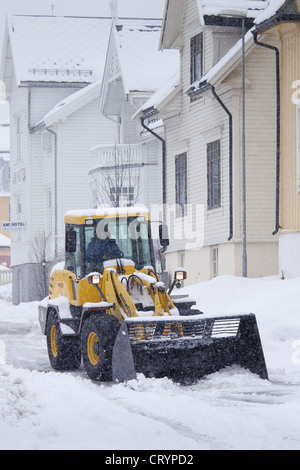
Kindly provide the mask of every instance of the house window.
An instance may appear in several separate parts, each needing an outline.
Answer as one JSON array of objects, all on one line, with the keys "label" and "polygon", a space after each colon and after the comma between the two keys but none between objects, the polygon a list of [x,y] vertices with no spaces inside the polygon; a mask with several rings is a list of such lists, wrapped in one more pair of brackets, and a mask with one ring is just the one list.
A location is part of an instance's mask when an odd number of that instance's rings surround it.
[{"label": "house window", "polygon": [[207,169],[208,191],[208,209],[213,209],[221,206],[221,144],[220,140],[218,140],[207,144]]},{"label": "house window", "polygon": [[16,121],[16,136],[17,154],[17,160],[20,160],[21,158],[21,137],[22,127],[21,118],[18,118]]},{"label": "house window", "polygon": [[43,150],[46,151],[51,151],[52,147],[52,135],[48,132],[43,132],[42,136],[43,140]]},{"label": "house window", "polygon": [[[21,221],[22,219],[22,202],[20,197],[17,197],[16,200],[16,205],[17,221]],[[21,231],[18,231],[16,237],[17,241],[21,241],[21,237],[22,237]]]},{"label": "house window", "polygon": [[216,245],[215,247],[212,247],[212,260],[213,276],[214,278],[218,276],[219,274],[219,249]]},{"label": "house window", "polygon": [[135,196],[134,191],[134,187],[118,187],[116,188],[110,188],[110,200],[115,207],[122,206],[127,206],[129,207],[133,205]]},{"label": "house window", "polygon": [[187,153],[175,157],[175,182],[176,204],[176,216],[183,216],[186,214],[187,196]]},{"label": "house window", "polygon": [[52,194],[51,190],[48,190],[47,193],[47,215],[47,229],[48,235],[51,235],[52,233]]},{"label": "house window", "polygon": [[191,39],[191,83],[193,83],[201,78],[203,74],[203,33],[201,33]]},{"label": "house window", "polygon": [[20,216],[22,212],[22,210],[21,199],[19,198],[17,198],[17,215]]}]

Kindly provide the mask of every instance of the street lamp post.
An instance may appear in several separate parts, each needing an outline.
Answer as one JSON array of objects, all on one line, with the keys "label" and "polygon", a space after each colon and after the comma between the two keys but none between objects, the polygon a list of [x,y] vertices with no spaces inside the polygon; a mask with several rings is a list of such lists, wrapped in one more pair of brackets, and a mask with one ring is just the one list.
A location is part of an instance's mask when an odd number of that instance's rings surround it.
[{"label": "street lamp post", "polygon": [[247,221],[246,212],[247,208],[246,203],[246,133],[245,128],[246,120],[245,115],[246,117],[245,90],[245,38],[246,30],[245,23],[245,19],[243,16],[242,21],[242,162],[243,184],[243,242],[243,258],[242,256],[243,277],[247,277]]},{"label": "street lamp post", "polygon": [[245,46],[246,24],[247,10],[223,10],[220,12],[220,16],[227,17],[231,17],[237,19],[241,19],[242,23],[242,197],[243,219],[243,235],[242,239],[243,243],[242,266],[242,271],[243,277],[247,277],[248,273],[247,263],[247,221],[246,186],[246,118],[245,73]]}]

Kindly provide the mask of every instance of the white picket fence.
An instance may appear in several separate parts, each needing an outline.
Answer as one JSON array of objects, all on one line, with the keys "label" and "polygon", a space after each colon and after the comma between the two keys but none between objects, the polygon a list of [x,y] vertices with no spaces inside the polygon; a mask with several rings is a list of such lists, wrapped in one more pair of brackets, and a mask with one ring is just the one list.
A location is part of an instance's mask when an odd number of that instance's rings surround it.
[{"label": "white picket fence", "polygon": [[5,270],[0,270],[0,286],[10,284],[12,281],[12,271],[11,269],[7,269]]}]

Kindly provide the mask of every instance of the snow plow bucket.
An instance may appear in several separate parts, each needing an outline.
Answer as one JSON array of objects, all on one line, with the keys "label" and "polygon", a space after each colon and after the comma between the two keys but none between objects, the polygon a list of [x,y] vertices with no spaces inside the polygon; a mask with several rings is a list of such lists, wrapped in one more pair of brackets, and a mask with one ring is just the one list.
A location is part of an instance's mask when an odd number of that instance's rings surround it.
[{"label": "snow plow bucket", "polygon": [[120,382],[136,379],[136,373],[141,373],[148,377],[168,377],[176,382],[190,384],[203,377],[229,366],[238,365],[258,375],[263,379],[268,379],[268,375],[255,315],[250,314],[241,316],[210,318],[204,319],[200,316],[180,317],[160,317],[128,319],[122,323],[113,350],[112,362],[113,380]]}]

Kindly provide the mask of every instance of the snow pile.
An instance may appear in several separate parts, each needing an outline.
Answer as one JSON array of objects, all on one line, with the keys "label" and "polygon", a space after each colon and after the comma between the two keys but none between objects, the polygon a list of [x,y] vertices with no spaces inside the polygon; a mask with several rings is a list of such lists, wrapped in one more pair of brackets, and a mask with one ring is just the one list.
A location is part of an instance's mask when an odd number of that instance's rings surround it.
[{"label": "snow pile", "polygon": [[256,314],[271,381],[263,381],[259,377],[239,368],[232,367],[212,375],[194,385],[183,387],[166,379],[147,379],[140,374],[136,380],[124,384],[94,383],[88,380],[83,369],[70,373],[59,373],[52,371],[48,361],[45,338],[41,334],[37,318],[37,303],[14,306],[10,304],[11,286],[0,287],[0,449],[112,449],[219,450],[257,449],[292,450],[300,449],[300,362],[299,279],[283,281],[274,277],[254,280],[224,276],[212,281],[184,288],[197,302],[197,307],[208,316],[252,312]]}]

